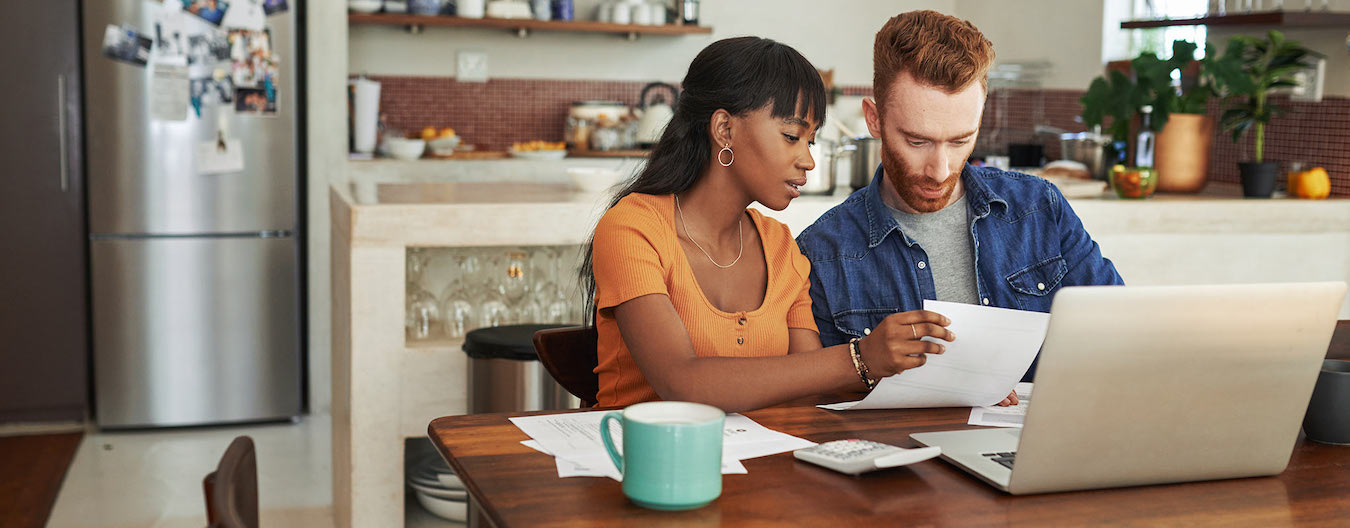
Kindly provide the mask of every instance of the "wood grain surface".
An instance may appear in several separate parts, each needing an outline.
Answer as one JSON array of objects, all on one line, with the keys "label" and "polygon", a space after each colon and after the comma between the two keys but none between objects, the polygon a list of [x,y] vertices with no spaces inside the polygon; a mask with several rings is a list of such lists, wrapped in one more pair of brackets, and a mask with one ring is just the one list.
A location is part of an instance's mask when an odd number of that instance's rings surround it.
[{"label": "wood grain surface", "polygon": [[[1278,476],[1129,488],[1021,496],[1005,495],[946,463],[935,460],[852,477],[797,461],[788,453],[744,461],[749,474],[724,476],[722,496],[707,507],[689,512],[659,512],[636,507],[624,497],[619,483],[605,478],[558,478],[553,458],[518,444],[529,438],[506,419],[510,416],[541,413],[521,413],[445,417],[434,420],[427,429],[431,438],[497,526],[749,526],[772,525],[829,526],[862,524],[915,525],[1247,525],[1266,526],[1350,524],[1350,447],[1319,444],[1299,437],[1287,469]],[[818,442],[859,437],[904,447],[916,447],[909,433],[967,428],[968,408],[832,412],[815,408],[812,404],[853,399],[857,396],[844,394],[744,413],[766,427]],[[1329,357],[1350,357],[1350,322],[1341,322]]]}]

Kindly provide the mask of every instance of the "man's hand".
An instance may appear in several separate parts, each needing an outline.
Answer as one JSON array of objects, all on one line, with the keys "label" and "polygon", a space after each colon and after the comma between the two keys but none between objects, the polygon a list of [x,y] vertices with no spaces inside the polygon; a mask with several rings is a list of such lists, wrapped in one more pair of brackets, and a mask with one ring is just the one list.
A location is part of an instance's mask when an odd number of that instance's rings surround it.
[{"label": "man's hand", "polygon": [[1015,390],[1009,394],[1007,398],[995,405],[999,406],[1015,406],[1019,404],[1019,400],[1015,391]]}]

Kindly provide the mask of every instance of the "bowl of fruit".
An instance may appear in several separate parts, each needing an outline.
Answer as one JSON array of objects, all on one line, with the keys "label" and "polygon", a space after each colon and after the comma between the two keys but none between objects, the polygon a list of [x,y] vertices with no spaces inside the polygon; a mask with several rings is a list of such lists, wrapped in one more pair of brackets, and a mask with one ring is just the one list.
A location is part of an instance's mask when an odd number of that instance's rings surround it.
[{"label": "bowl of fruit", "polygon": [[453,128],[446,127],[438,130],[436,127],[426,127],[421,132],[421,137],[427,144],[433,155],[445,157],[453,155],[461,142],[461,138],[458,136]]},{"label": "bowl of fruit", "polygon": [[510,150],[512,156],[517,158],[537,160],[559,160],[566,157],[565,142],[550,142],[539,140],[526,142],[518,142],[513,144]]},{"label": "bowl of fruit", "polygon": [[1116,165],[1112,170],[1110,179],[1112,188],[1120,198],[1129,199],[1143,199],[1152,196],[1156,188],[1158,180],[1157,173],[1154,169],[1145,167],[1126,167],[1122,165]]}]

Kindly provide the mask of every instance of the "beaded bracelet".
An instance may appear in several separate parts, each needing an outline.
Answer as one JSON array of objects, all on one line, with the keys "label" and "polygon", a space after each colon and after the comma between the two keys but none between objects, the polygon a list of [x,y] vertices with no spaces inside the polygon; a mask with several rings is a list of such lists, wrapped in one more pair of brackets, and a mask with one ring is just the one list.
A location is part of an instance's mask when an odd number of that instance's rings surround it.
[{"label": "beaded bracelet", "polygon": [[868,369],[862,359],[858,345],[860,338],[852,338],[849,342],[849,346],[851,357],[855,367],[856,371],[868,390],[872,390],[876,386],[877,382],[869,377]]}]

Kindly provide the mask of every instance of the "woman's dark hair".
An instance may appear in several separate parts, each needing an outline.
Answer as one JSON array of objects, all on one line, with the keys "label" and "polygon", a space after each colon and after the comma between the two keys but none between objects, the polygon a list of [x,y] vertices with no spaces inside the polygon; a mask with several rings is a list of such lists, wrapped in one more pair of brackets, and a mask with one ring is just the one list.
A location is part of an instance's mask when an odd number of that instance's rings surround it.
[{"label": "woman's dark hair", "polygon": [[[735,117],[772,105],[771,114],[774,118],[806,117],[818,124],[824,121],[826,94],[822,79],[812,64],[793,48],[769,39],[756,37],[738,37],[720,40],[703,49],[690,64],[674,114],[640,172],[617,192],[609,204],[611,208],[627,195],[634,193],[657,195],[680,193],[692,187],[711,162],[713,156],[708,130],[712,115],[721,108]],[[594,234],[584,248],[579,274],[583,296],[586,324],[594,324],[596,283],[593,275],[592,254]]]}]

